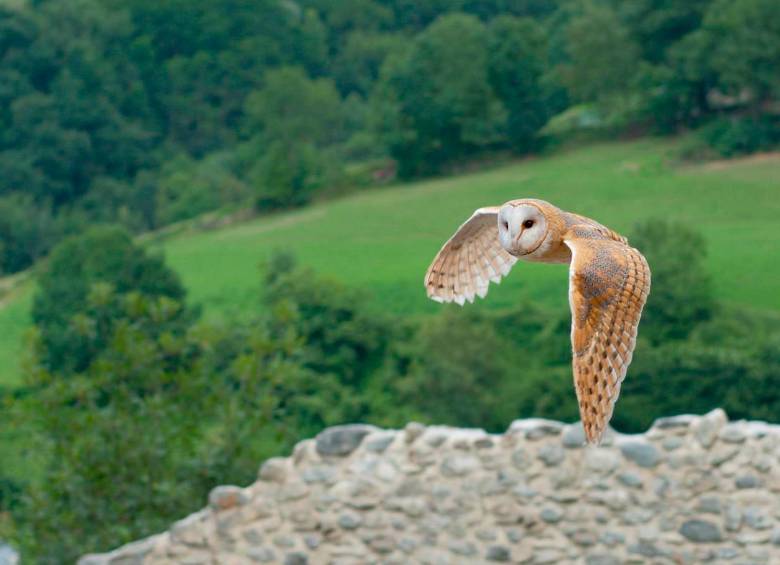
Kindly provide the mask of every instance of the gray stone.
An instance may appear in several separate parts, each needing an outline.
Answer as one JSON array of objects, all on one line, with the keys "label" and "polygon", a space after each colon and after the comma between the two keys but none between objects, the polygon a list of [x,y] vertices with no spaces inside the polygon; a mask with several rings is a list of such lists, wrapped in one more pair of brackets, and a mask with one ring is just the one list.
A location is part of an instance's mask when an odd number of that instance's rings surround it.
[{"label": "gray stone", "polygon": [[463,556],[468,557],[476,555],[477,551],[476,547],[473,543],[463,540],[455,540],[449,543],[449,548],[452,553]]},{"label": "gray stone", "polygon": [[712,451],[708,459],[708,463],[712,466],[719,466],[735,457],[740,451],[738,447],[734,446],[720,446]]},{"label": "gray stone", "polygon": [[634,473],[628,472],[622,472],[617,475],[617,479],[626,486],[633,488],[641,488],[643,484],[642,478]]},{"label": "gray stone", "polygon": [[538,458],[543,461],[546,466],[556,466],[564,460],[565,456],[564,450],[560,446],[552,444],[548,444],[543,446],[538,450],[537,455]]},{"label": "gray stone", "polygon": [[390,535],[380,535],[373,538],[369,543],[370,548],[377,553],[384,555],[392,553],[395,548],[395,541]]},{"label": "gray stone", "polygon": [[534,553],[534,559],[533,563],[537,564],[560,563],[562,558],[562,554],[558,550],[554,549],[543,549]]},{"label": "gray stone", "polygon": [[586,565],[621,565],[622,561],[616,556],[602,553],[593,553],[595,554],[588,555],[585,560]]},{"label": "gray stone", "polygon": [[373,434],[367,438],[365,440],[364,446],[366,450],[375,453],[383,453],[392,443],[396,436],[395,432],[385,432],[380,434]]},{"label": "gray stone", "polygon": [[486,558],[488,561],[499,562],[506,562],[510,561],[511,555],[510,549],[504,546],[496,545],[487,547]]},{"label": "gray stone", "polygon": [[418,541],[413,538],[403,537],[399,539],[397,544],[399,549],[405,553],[409,554],[415,551],[420,545]]},{"label": "gray stone", "polygon": [[530,440],[537,440],[549,436],[559,435],[565,425],[560,422],[538,418],[533,418],[524,420],[515,420],[510,426],[509,433],[524,433],[525,437]]},{"label": "gray stone", "polygon": [[621,532],[611,531],[607,531],[602,533],[600,537],[600,541],[605,545],[609,547],[613,547],[625,543],[625,536]]},{"label": "gray stone", "polygon": [[237,486],[226,485],[214,487],[209,495],[209,504],[213,509],[220,510],[224,510],[235,507],[244,505],[249,501],[249,497],[242,488]]},{"label": "gray stone", "polygon": [[697,506],[697,510],[701,512],[716,514],[720,514],[721,510],[721,502],[719,497],[715,495],[708,495],[700,498]]},{"label": "gray stone", "polygon": [[286,459],[279,457],[274,457],[265,461],[260,468],[258,475],[259,479],[270,482],[282,483],[286,479],[288,466],[288,463]]},{"label": "gray stone", "polygon": [[752,474],[748,474],[746,475],[741,475],[735,479],[735,484],[738,489],[742,489],[759,488],[762,486],[762,480],[758,477]]},{"label": "gray stone", "polygon": [[494,441],[490,438],[486,437],[484,438],[480,438],[474,441],[474,447],[477,449],[488,449],[494,446]]},{"label": "gray stone", "polygon": [[659,549],[656,545],[650,542],[640,541],[639,543],[630,545],[627,547],[629,553],[636,554],[646,557],[656,557],[663,556],[664,552]]},{"label": "gray stone", "polygon": [[276,557],[274,552],[272,549],[265,547],[251,547],[246,550],[246,556],[251,560],[258,563],[269,563],[274,561]]},{"label": "gray stone", "polygon": [[716,549],[716,558],[722,560],[730,560],[735,558],[739,555],[739,551],[735,548],[726,546],[728,547],[721,547]]},{"label": "gray stone", "polygon": [[555,506],[545,506],[540,513],[540,518],[544,521],[551,524],[558,523],[563,517],[563,511],[559,507]]},{"label": "gray stone", "polygon": [[694,435],[698,442],[705,448],[709,448],[715,441],[720,430],[727,422],[727,417],[725,413],[722,409],[716,409],[706,414],[693,423],[693,429]]},{"label": "gray stone", "polygon": [[404,431],[405,441],[408,445],[412,443],[425,432],[425,426],[417,422],[410,422],[405,426]]},{"label": "gray stone", "polygon": [[317,465],[304,469],[302,476],[303,480],[307,483],[328,483],[334,481],[336,478],[336,468],[329,465]]},{"label": "gray stone", "polygon": [[458,477],[467,475],[474,471],[480,467],[479,459],[470,455],[460,455],[456,454],[446,456],[443,461],[441,467],[442,474],[446,477]]},{"label": "gray stone", "polygon": [[691,541],[698,543],[712,543],[722,541],[722,535],[720,530],[717,525],[709,521],[697,519],[685,521],[680,528],[679,533]]},{"label": "gray stone", "polygon": [[619,443],[619,447],[623,456],[632,461],[641,467],[648,468],[654,468],[659,462],[661,457],[658,451],[654,445],[646,441],[634,440]]},{"label": "gray stone", "polygon": [[339,526],[346,530],[353,530],[358,528],[362,524],[362,519],[360,515],[356,513],[352,512],[345,512],[340,515],[338,519]]},{"label": "gray stone", "polygon": [[737,444],[742,443],[746,440],[746,435],[741,425],[734,423],[725,426],[719,431],[718,437],[720,440],[728,443],[733,443]]},{"label": "gray stone", "polygon": [[770,540],[772,544],[776,546],[780,546],[780,526],[776,526],[772,532]]},{"label": "gray stone", "polygon": [[685,428],[689,427],[694,421],[696,417],[692,415],[678,415],[680,416],[665,417],[659,418],[654,421],[652,425],[652,428],[663,430]]},{"label": "gray stone", "polygon": [[566,448],[582,448],[585,444],[585,438],[584,429],[581,422],[574,424],[565,427],[562,433],[561,441],[563,446]]},{"label": "gray stone", "polygon": [[445,435],[440,433],[430,434],[426,439],[425,443],[433,448],[437,448],[444,444],[447,439]]},{"label": "gray stone", "polygon": [[273,544],[280,548],[291,548],[295,546],[295,541],[292,537],[285,535],[278,535],[273,538]]},{"label": "gray stone", "polygon": [[600,448],[589,448],[585,450],[584,457],[584,464],[587,469],[595,473],[607,475],[614,471],[620,464],[619,456],[611,449],[598,447]]},{"label": "gray stone", "polygon": [[365,436],[378,429],[376,427],[363,424],[350,424],[348,425],[336,426],[326,429],[316,436],[316,450],[320,455],[329,456],[346,456],[353,452],[360,444]]},{"label": "gray stone", "polygon": [[522,448],[518,448],[512,452],[511,459],[513,465],[518,469],[522,470],[526,468],[529,463],[529,459],[526,453]]},{"label": "gray stone", "polygon": [[484,541],[495,541],[498,537],[498,532],[494,529],[483,528],[476,531],[475,535],[479,540]]},{"label": "gray stone", "polygon": [[596,534],[591,529],[580,527],[573,531],[569,536],[570,538],[577,546],[588,547],[595,545],[597,541]]},{"label": "gray stone", "polygon": [[772,528],[772,521],[770,517],[764,509],[756,507],[748,507],[744,509],[744,519],[747,526],[753,529],[760,530]]},{"label": "gray stone", "polygon": [[304,553],[300,552],[291,552],[286,555],[284,561],[284,565],[308,565],[308,557]]},{"label": "gray stone", "polygon": [[735,505],[731,504],[726,508],[724,519],[724,526],[727,531],[732,532],[736,532],[741,528],[743,515],[739,508]]},{"label": "gray stone", "polygon": [[683,438],[676,436],[669,436],[671,437],[664,438],[662,442],[662,447],[667,451],[673,451],[677,449],[682,446],[684,442]]}]

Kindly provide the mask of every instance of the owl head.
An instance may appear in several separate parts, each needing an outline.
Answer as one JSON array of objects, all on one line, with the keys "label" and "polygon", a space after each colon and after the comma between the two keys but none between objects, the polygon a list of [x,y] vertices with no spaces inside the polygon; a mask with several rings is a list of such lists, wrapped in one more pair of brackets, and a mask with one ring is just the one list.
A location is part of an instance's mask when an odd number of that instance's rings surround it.
[{"label": "owl head", "polygon": [[550,204],[528,199],[509,201],[501,207],[498,214],[498,222],[499,240],[503,248],[511,254],[518,257],[531,256],[542,246],[547,239],[550,227],[545,208]]}]

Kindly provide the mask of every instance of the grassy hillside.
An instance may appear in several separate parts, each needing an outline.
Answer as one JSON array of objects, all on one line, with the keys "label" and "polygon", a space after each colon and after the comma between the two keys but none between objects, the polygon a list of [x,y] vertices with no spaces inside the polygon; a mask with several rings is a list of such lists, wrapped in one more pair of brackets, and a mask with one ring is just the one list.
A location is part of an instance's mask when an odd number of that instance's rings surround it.
[{"label": "grassy hillside", "polygon": [[[772,156],[754,157],[740,161],[674,168],[666,163],[674,142],[647,140],[597,145],[517,163],[484,172],[372,191],[294,212],[258,219],[214,231],[183,233],[154,244],[182,276],[192,301],[202,304],[208,317],[231,317],[249,314],[258,308],[259,266],[273,249],[290,249],[308,266],[369,290],[383,308],[398,313],[416,314],[435,311],[439,306],[426,300],[421,277],[441,244],[475,208],[519,197],[539,197],[561,207],[590,216],[622,232],[629,232],[635,222],[648,218],[665,218],[688,222],[703,233],[709,245],[709,269],[715,276],[716,292],[725,302],[752,307],[780,309],[780,265],[777,254],[780,244],[780,157]],[[480,307],[497,308],[527,298],[566,308],[566,266],[520,264],[500,287],[495,287]],[[18,357],[22,335],[29,322],[30,291],[27,287],[0,309],[3,337],[0,343],[0,383],[13,384],[18,379]]]}]

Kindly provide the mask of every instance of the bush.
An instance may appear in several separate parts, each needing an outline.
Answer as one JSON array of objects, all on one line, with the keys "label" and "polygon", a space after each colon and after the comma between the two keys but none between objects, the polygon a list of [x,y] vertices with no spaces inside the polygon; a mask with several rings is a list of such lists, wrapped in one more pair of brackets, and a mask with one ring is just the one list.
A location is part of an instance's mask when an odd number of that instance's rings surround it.
[{"label": "bush", "polygon": [[776,116],[766,115],[758,117],[742,117],[722,118],[714,121],[701,129],[699,134],[709,146],[713,148],[720,156],[731,157],[768,149],[780,144],[780,117]]},{"label": "bush", "polygon": [[[183,300],[185,292],[177,275],[165,265],[160,257],[151,256],[134,244],[129,234],[119,227],[98,227],[64,241],[55,248],[46,269],[39,278],[39,290],[34,299],[32,317],[38,329],[41,361],[46,369],[63,375],[84,371],[108,343],[117,319],[121,319],[123,309],[127,307],[123,297],[132,291],[148,297],[165,297],[175,301]],[[175,319],[170,321],[174,325],[184,323],[190,314],[182,310]],[[167,328],[157,327],[159,333]]]}]

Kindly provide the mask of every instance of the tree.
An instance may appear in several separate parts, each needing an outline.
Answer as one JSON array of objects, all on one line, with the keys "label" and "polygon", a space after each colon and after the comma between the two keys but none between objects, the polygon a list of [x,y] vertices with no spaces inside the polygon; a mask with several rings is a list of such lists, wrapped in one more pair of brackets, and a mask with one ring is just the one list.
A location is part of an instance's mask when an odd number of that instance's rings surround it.
[{"label": "tree", "polygon": [[721,87],[731,94],[737,96],[746,93],[758,108],[767,101],[780,99],[780,6],[771,0],[747,0],[740,2],[728,2],[717,0],[709,6],[701,31],[709,37],[712,50],[710,54],[712,67],[719,75]]},{"label": "tree", "polygon": [[652,273],[652,285],[650,295],[642,316],[640,334],[657,344],[670,340],[686,338],[696,326],[712,317],[715,307],[712,291],[712,280],[705,267],[706,247],[703,237],[684,226],[657,220],[650,220],[637,226],[629,239],[631,243],[645,255]]},{"label": "tree", "polygon": [[533,20],[502,16],[493,20],[489,25],[488,60],[490,81],[496,94],[500,98],[508,112],[506,129],[509,142],[513,149],[519,152],[526,152],[532,150],[538,146],[536,135],[552,114],[542,82],[542,77],[546,67],[545,42],[542,28]]},{"label": "tree", "polygon": [[618,112],[628,103],[627,99],[632,89],[632,82],[636,76],[640,59],[638,47],[629,30],[608,6],[587,2],[583,4],[581,12],[571,18],[564,28],[566,61],[560,65],[558,70],[561,80],[573,99],[584,102],[598,102],[608,114],[616,112],[615,105],[620,105]]},{"label": "tree", "polygon": [[416,38],[408,52],[390,58],[384,65],[376,100],[378,128],[391,153],[399,162],[399,174],[404,177],[440,171],[444,165],[456,159],[500,143],[504,138],[506,110],[491,87],[488,75],[488,35],[484,25],[474,17],[461,14],[451,14],[440,18]]},{"label": "tree", "polygon": [[338,176],[338,167],[328,159],[324,152],[325,148],[343,138],[343,118],[341,100],[332,81],[328,79],[309,79],[301,69],[286,67],[267,72],[264,87],[248,96],[246,107],[246,130],[253,137],[252,146],[263,155],[250,169],[249,174],[256,184],[258,192],[257,205],[261,208],[276,208],[300,205],[309,201],[313,192]]},{"label": "tree", "polygon": [[[148,255],[143,249],[135,245],[126,231],[113,227],[100,227],[64,241],[55,248],[46,269],[39,278],[39,290],[34,299],[32,316],[40,334],[40,361],[46,369],[55,373],[67,375],[86,370],[111,339],[116,321],[126,305],[125,296],[132,291],[151,298],[165,297],[175,301],[183,300],[184,290],[176,274],[163,263],[162,258]],[[182,309],[172,318],[153,330],[161,333],[176,327],[182,328],[190,314]]]}]

